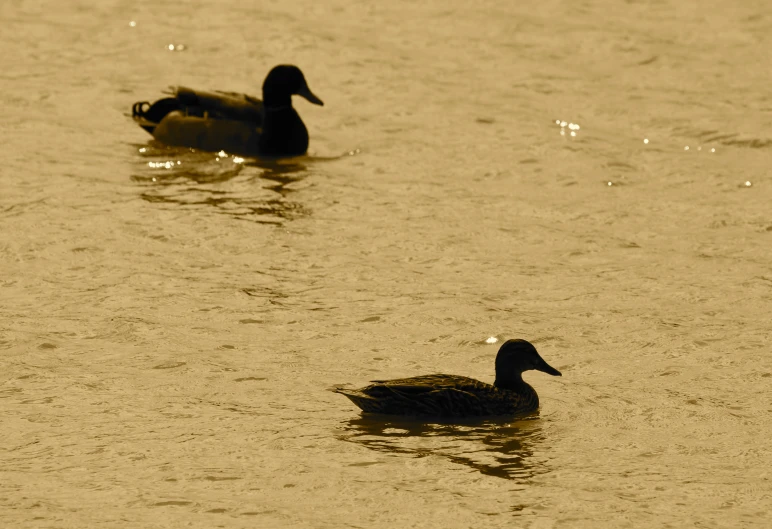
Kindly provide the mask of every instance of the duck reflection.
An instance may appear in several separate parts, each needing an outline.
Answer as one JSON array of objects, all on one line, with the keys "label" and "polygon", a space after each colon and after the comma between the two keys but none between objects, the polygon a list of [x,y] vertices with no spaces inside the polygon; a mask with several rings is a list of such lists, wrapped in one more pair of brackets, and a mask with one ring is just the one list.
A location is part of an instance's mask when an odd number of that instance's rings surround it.
[{"label": "duck reflection", "polygon": [[212,208],[215,212],[258,223],[279,224],[309,215],[310,211],[301,203],[292,199],[291,195],[299,190],[299,184],[310,174],[304,157],[272,160],[249,161],[223,153],[207,153],[155,145],[145,145],[138,149],[145,160],[142,171],[133,175],[131,179],[143,187],[140,197],[148,202],[168,204],[176,206]]},{"label": "duck reflection", "polygon": [[263,170],[259,177],[266,181],[274,182],[266,187],[285,197],[297,190],[291,186],[304,179],[307,173],[307,166],[298,159],[279,159],[277,160],[254,160],[245,165],[252,167],[257,167]]},{"label": "duck reflection", "polygon": [[545,461],[534,455],[534,448],[544,440],[537,412],[515,421],[495,420],[478,420],[443,422],[428,422],[416,419],[396,418],[392,416],[369,414],[343,423],[343,433],[337,435],[339,439],[360,444],[378,452],[410,455],[414,457],[441,456],[454,463],[464,465],[482,474],[512,480],[521,483],[529,482],[533,477],[547,471]]}]

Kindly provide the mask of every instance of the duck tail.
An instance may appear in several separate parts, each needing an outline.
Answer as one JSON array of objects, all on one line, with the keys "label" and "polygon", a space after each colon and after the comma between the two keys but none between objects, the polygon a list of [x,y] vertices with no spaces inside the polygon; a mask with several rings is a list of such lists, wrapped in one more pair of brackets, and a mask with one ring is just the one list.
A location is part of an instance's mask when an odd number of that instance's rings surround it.
[{"label": "duck tail", "polygon": [[381,407],[377,400],[365,394],[358,390],[347,388],[343,386],[334,386],[329,389],[330,391],[344,395],[363,411],[368,412],[377,412]]},{"label": "duck tail", "polygon": [[163,98],[152,104],[147,101],[143,101],[137,102],[132,105],[132,117],[138,124],[142,128],[152,135],[156,127],[164,117],[173,111],[182,110],[183,106],[180,101],[175,98]]},{"label": "duck tail", "polygon": [[150,122],[146,117],[147,112],[151,106],[149,102],[145,101],[137,102],[132,105],[132,117],[138,125],[152,135],[157,123]]}]

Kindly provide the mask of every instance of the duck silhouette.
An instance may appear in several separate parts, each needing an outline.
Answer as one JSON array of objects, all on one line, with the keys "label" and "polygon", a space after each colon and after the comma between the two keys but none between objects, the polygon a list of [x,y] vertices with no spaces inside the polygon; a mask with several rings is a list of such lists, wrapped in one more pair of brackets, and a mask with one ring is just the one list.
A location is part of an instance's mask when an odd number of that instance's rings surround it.
[{"label": "duck silhouette", "polygon": [[323,105],[322,100],[312,93],[301,70],[295,65],[277,65],[269,72],[262,86],[263,100],[245,94],[217,91],[211,92],[194,90],[186,87],[172,87],[171,97],[163,98],[151,104],[146,101],[134,103],[132,110],[132,118],[157,140],[171,146],[179,146],[214,152],[222,151],[243,156],[287,157],[305,154],[308,148],[309,136],[305,125],[292,105],[292,95],[299,95],[315,105]]},{"label": "duck silhouette", "polygon": [[331,390],[344,395],[365,412],[398,415],[446,417],[469,417],[515,415],[535,411],[539,405],[538,395],[534,389],[522,379],[522,372],[529,370],[538,370],[554,376],[562,376],[560,372],[546,363],[531,343],[521,339],[513,339],[505,342],[499,350],[495,362],[496,379],[493,385],[470,378],[456,375],[437,374],[390,380],[374,380],[373,384],[360,389],[349,389],[338,386]]}]

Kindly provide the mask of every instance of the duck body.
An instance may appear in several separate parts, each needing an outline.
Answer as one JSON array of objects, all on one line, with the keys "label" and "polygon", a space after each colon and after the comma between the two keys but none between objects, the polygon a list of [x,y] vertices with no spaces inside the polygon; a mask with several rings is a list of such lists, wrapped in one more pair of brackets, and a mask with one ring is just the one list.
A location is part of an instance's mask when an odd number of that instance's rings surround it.
[{"label": "duck body", "polygon": [[467,417],[513,415],[535,411],[539,404],[538,396],[533,388],[524,382],[521,387],[513,389],[500,388],[471,378],[456,375],[434,374],[402,379],[375,381],[372,385],[356,390],[347,390],[336,387],[337,392],[346,396],[365,412],[398,415],[433,416],[442,417]]},{"label": "duck body", "polygon": [[390,380],[376,380],[370,385],[360,389],[347,389],[339,386],[332,390],[347,397],[364,412],[397,415],[447,417],[470,417],[515,415],[533,412],[540,406],[537,392],[522,379],[522,371],[534,369],[556,376],[561,376],[560,372],[547,364],[539,355],[531,344],[524,340],[510,340],[501,346],[496,361],[496,380],[493,385],[463,376],[437,374]]},{"label": "duck body", "polygon": [[132,116],[137,123],[157,140],[168,145],[186,147],[215,152],[220,151],[246,156],[268,156],[273,157],[302,155],[307,151],[309,140],[308,132],[300,116],[292,106],[291,95],[300,95],[316,105],[323,105],[322,101],[311,92],[300,69],[290,65],[279,65],[270,71],[263,85],[263,100],[244,94],[229,92],[214,92],[200,91],[184,87],[177,87],[172,90],[171,97],[161,99],[152,104],[148,102],[138,102],[133,105]]}]

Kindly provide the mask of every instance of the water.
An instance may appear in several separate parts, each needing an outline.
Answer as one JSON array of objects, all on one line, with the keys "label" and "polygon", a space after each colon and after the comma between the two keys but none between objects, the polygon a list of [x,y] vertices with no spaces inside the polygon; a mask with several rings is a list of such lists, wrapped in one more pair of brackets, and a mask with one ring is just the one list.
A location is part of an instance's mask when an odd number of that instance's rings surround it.
[{"label": "water", "polygon": [[[764,50],[771,48],[772,21],[765,2],[539,2],[426,3],[291,2],[255,6],[237,3],[114,2],[7,2],[2,15],[0,253],[2,381],[0,517],[7,527],[552,527],[765,527],[770,504],[770,315],[772,311],[770,151],[770,71]],[[168,84],[258,93],[266,71],[281,61],[299,64],[324,108],[295,101],[312,137],[309,156],[276,165],[160,147],[125,116],[134,101],[158,98]],[[492,382],[494,355],[501,339],[527,337],[564,376],[525,375],[541,395],[541,414],[513,421],[452,424],[366,418],[343,397],[325,390],[332,385],[445,371]]]}]

